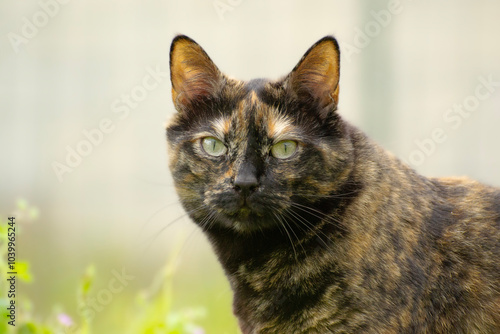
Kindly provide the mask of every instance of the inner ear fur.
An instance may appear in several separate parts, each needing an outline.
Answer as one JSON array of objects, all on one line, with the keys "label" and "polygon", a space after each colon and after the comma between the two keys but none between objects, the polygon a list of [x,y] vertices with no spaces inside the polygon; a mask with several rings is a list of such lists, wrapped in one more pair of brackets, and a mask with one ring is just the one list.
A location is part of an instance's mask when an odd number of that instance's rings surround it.
[{"label": "inner ear fur", "polygon": [[338,103],[340,64],[340,53],[337,41],[332,36],[326,36],[314,44],[305,54],[289,75],[289,85],[299,99],[307,103],[317,103],[318,108],[325,108],[331,105],[334,109]]},{"label": "inner ear fur", "polygon": [[215,94],[222,75],[219,70],[204,50],[195,41],[188,37],[183,35],[178,35],[172,42],[170,52],[170,69],[172,88],[172,97],[176,107],[182,109],[197,100],[211,96]]}]

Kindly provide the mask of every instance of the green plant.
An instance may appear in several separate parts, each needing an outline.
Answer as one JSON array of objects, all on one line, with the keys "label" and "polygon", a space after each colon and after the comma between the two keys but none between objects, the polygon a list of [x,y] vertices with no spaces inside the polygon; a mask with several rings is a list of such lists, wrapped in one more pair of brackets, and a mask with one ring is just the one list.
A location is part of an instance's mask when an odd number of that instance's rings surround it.
[{"label": "green plant", "polygon": [[[130,334],[203,334],[204,330],[195,322],[205,316],[205,309],[191,308],[179,311],[173,309],[173,279],[177,265],[179,246],[172,254],[164,268],[157,276],[149,288],[138,294],[134,304],[130,306],[135,317],[127,319]],[[97,333],[92,324],[93,317],[88,313],[82,311],[79,318],[74,318],[69,315],[60,307],[53,307],[52,315],[47,319],[39,319],[28,297],[16,294],[15,298],[10,298],[5,292],[9,290],[8,281],[4,279],[0,281],[0,313],[1,317],[0,326],[0,333],[11,334],[92,334]],[[85,309],[89,302],[89,296],[93,289],[96,277],[96,267],[90,264],[85,271],[76,290],[76,302],[80,309]],[[21,221],[35,221],[38,216],[38,210],[28,205],[27,201],[19,200],[15,213],[15,232],[17,238],[23,227]],[[9,221],[2,220],[0,226],[0,272],[5,273],[10,272],[8,261],[9,231]],[[29,284],[33,279],[30,269],[29,262],[16,259],[15,263],[16,277],[16,285],[19,281]],[[8,324],[9,309],[11,299],[15,300],[16,310],[15,327]]]}]

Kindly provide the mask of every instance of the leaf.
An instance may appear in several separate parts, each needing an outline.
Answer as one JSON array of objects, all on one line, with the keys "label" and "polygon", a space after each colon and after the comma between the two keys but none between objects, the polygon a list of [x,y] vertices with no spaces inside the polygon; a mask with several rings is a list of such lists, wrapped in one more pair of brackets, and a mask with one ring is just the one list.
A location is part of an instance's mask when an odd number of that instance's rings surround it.
[{"label": "leaf", "polygon": [[28,262],[24,261],[20,261],[16,263],[16,265],[17,275],[20,280],[28,283],[32,282],[33,278],[33,277],[30,271],[30,266]]},{"label": "leaf", "polygon": [[21,324],[18,331],[19,334],[33,334],[40,333],[40,331],[38,331],[37,326],[33,323],[23,323],[25,324]]},{"label": "leaf", "polygon": [[80,295],[84,300],[88,295],[88,294],[91,289],[94,282],[95,276],[95,266],[93,265],[89,265],[86,270],[81,280],[80,287]]}]

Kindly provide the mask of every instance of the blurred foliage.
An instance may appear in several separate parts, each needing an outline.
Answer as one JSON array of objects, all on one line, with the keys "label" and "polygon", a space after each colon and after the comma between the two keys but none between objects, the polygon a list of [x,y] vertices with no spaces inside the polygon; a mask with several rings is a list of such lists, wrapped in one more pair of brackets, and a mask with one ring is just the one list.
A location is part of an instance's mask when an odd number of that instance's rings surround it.
[{"label": "blurred foliage", "polygon": [[[16,276],[16,298],[8,298],[9,283],[6,279],[0,281],[0,315],[3,319],[0,323],[0,333],[11,334],[89,334],[100,333],[94,328],[93,320],[95,312],[89,311],[92,300],[90,296],[96,279],[97,273],[94,265],[89,265],[82,276],[78,287],[75,287],[76,303],[79,310],[79,317],[71,317],[62,307],[54,306],[51,315],[46,319],[40,319],[28,298],[19,295],[19,282],[29,284],[33,279],[28,262],[16,258],[15,264]],[[177,247],[171,256],[166,265],[153,281],[148,289],[138,294],[133,305],[129,305],[130,310],[123,314],[134,314],[131,318],[125,316],[123,320],[127,325],[127,334],[204,334],[206,330],[197,323],[207,317],[207,311],[203,308],[188,308],[181,311],[175,311],[172,306],[174,297],[173,280],[178,258],[178,252],[181,247]],[[30,222],[38,218],[38,209],[29,206],[25,201],[19,201],[15,212],[12,216],[16,217],[14,226],[17,239],[25,221]],[[9,229],[9,221],[3,218],[0,225],[0,271],[5,274],[10,271],[8,265]],[[15,300],[16,310],[15,327],[8,324],[9,312],[8,308],[11,299]],[[19,223],[22,216],[23,224]]]}]

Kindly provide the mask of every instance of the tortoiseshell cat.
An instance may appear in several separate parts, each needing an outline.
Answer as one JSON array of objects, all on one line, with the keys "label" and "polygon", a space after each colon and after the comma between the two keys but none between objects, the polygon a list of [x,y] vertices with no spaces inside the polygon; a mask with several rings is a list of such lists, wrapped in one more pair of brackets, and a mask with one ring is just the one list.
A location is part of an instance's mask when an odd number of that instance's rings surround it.
[{"label": "tortoiseshell cat", "polygon": [[325,37],[312,46],[289,75],[280,81],[256,80],[244,82],[231,79],[222,74],[199,45],[186,36],[177,36],[172,43],[170,57],[172,95],[177,112],[167,129],[171,170],[181,202],[191,218],[207,235],[225,271],[234,292],[234,310],[243,333],[500,333],[500,190],[466,179],[430,179],[420,175],[372,142],[360,131],[340,118],[336,110],[339,90],[339,46],[333,37]]}]

